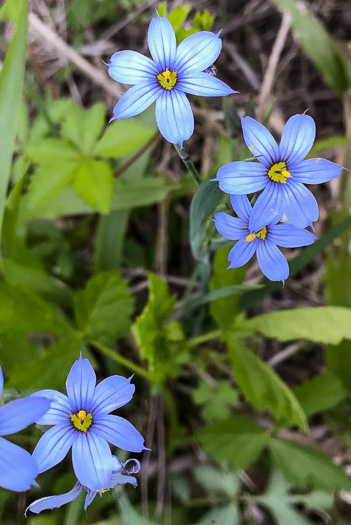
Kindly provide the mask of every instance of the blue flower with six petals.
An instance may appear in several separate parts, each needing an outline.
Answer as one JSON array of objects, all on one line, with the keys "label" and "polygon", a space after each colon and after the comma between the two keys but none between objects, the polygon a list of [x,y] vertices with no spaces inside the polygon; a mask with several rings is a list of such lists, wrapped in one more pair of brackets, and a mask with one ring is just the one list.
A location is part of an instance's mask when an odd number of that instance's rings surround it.
[{"label": "blue flower with six petals", "polygon": [[99,491],[108,486],[111,478],[113,467],[113,459],[108,442],[124,450],[134,452],[141,452],[144,448],[144,440],[140,433],[124,418],[109,413],[123,406],[131,400],[135,390],[129,379],[117,375],[106,378],[96,386],[96,378],[95,373],[88,359],[83,359],[81,355],[79,360],[74,363],[68,375],[66,383],[67,396],[54,390],[44,390],[36,393],[31,396],[43,396],[52,400],[51,407],[44,417],[37,419],[36,423],[40,425],[54,425],[40,439],[33,453],[34,458],[38,465],[40,473],[49,469],[64,459],[71,447],[73,467],[78,480],[83,487]]},{"label": "blue flower with six petals", "polygon": [[219,182],[220,189],[226,193],[238,195],[254,193],[263,190],[259,196],[250,217],[250,230],[263,228],[273,220],[279,221],[285,213],[290,223],[299,228],[310,226],[318,219],[319,212],[316,200],[312,194],[304,185],[322,183],[335,178],[341,174],[342,166],[324,159],[318,158],[303,160],[311,149],[314,142],[316,130],[314,121],[309,115],[293,115],[287,122],[284,128],[279,146],[266,128],[251,117],[242,118],[242,126],[245,143],[260,163],[240,161],[230,163],[220,168],[215,180]]},{"label": "blue flower with six petals", "polygon": [[[61,507],[63,505],[73,501],[79,496],[83,489],[87,492],[83,510],[87,511],[88,506],[92,503],[97,494],[97,490],[92,490],[84,486],[78,481],[72,490],[67,493],[58,495],[41,498],[35,501],[26,508],[25,515],[29,509],[33,513],[38,514],[45,510],[57,508]],[[117,485],[131,483],[135,488],[137,484],[136,478],[128,475],[138,473],[140,469],[140,464],[138,460],[130,459],[127,462],[123,463],[115,456],[113,456],[113,466],[112,475],[108,484],[102,492],[113,488]],[[132,467],[126,467],[130,462],[134,463]]]},{"label": "blue flower with six petals", "polygon": [[221,212],[215,214],[214,220],[217,231],[228,239],[238,241],[231,250],[228,256],[229,268],[237,268],[247,263],[256,251],[258,263],[265,276],[272,281],[285,281],[289,274],[288,264],[284,256],[277,246],[288,248],[300,247],[312,244],[316,239],[315,235],[306,230],[297,228],[290,224],[276,224],[276,219],[263,227],[251,228],[251,219],[257,204],[252,208],[246,195],[231,195],[231,204],[239,218],[234,218],[228,214]]},{"label": "blue flower with six petals", "polygon": [[155,112],[157,124],[161,133],[167,141],[182,146],[183,141],[189,139],[194,129],[194,119],[191,107],[185,93],[209,97],[216,96],[226,96],[236,92],[220,80],[204,71],[212,65],[220,54],[222,44],[219,34],[204,31],[193,34],[186,38],[177,46],[175,33],[171,23],[166,17],[162,17],[158,15],[151,21],[148,32],[148,46],[153,60],[134,51],[123,51],[117,52],[112,56],[108,72],[112,79],[132,86],[120,99],[114,109],[113,119],[122,119],[136,116],[148,108],[156,100]]},{"label": "blue flower with six petals", "polygon": [[[14,491],[27,491],[31,486],[36,484],[35,479],[38,474],[38,467],[34,459],[28,452],[16,445],[0,437],[0,486],[6,489]],[[34,422],[48,411],[50,407],[50,401],[44,397],[38,397],[36,398],[27,398],[11,401],[0,408],[0,436],[4,436],[16,433],[22,430]],[[1,366],[0,369],[0,397],[3,390],[3,376]]]}]

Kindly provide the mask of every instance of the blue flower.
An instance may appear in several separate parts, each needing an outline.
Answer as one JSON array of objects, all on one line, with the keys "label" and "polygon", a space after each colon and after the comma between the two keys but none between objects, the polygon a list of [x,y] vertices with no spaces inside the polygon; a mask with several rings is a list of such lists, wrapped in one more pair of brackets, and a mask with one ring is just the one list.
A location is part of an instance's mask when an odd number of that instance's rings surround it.
[{"label": "blue flower", "polygon": [[[35,479],[38,474],[38,468],[36,462],[29,453],[18,446],[0,437],[0,486],[6,489],[14,491],[25,491],[29,489],[31,485],[35,485]],[[4,436],[16,433],[22,430],[46,413],[50,407],[50,400],[38,397],[34,399],[28,398],[15,400],[8,403],[0,408],[0,436]],[[3,390],[3,376],[1,366],[0,369],[0,397]]]},{"label": "blue flower", "polygon": [[135,390],[129,379],[115,375],[103,380],[96,387],[96,378],[95,373],[89,361],[81,357],[73,365],[66,380],[66,388],[68,396],[53,390],[44,390],[32,395],[44,396],[52,400],[51,408],[45,416],[35,422],[40,425],[55,425],[42,436],[33,452],[33,456],[39,467],[39,473],[46,471],[64,459],[71,447],[74,472],[81,485],[92,490],[101,490],[109,484],[113,468],[113,459],[108,442],[119,448],[132,452],[141,452],[144,448],[144,440],[140,433],[125,419],[109,413],[123,406],[131,400]]},{"label": "blue flower", "polygon": [[204,30],[185,38],[177,48],[175,32],[168,18],[158,16],[151,21],[148,32],[148,45],[153,60],[133,51],[123,51],[117,52],[112,56],[108,71],[110,76],[116,81],[133,86],[120,99],[114,109],[114,115],[112,120],[132,117],[141,113],[156,101],[156,122],[163,137],[170,142],[182,146],[183,141],[189,139],[194,129],[194,119],[190,104],[184,93],[210,97],[215,96],[225,96],[236,92],[218,79],[204,71],[211,66],[220,54],[222,43],[218,35]]},{"label": "blue flower", "polygon": [[319,158],[303,160],[312,147],[315,137],[315,122],[309,115],[293,115],[287,122],[283,132],[279,146],[266,128],[251,117],[242,118],[242,125],[245,143],[260,163],[239,161],[230,163],[220,168],[216,178],[222,191],[231,194],[248,194],[263,190],[259,196],[250,218],[250,229],[256,228],[261,229],[275,218],[277,222],[285,213],[290,223],[299,228],[310,226],[318,219],[319,212],[317,203],[314,197],[304,184],[314,184],[326,182],[339,176],[343,167],[338,164]]},{"label": "blue flower", "polygon": [[235,218],[223,212],[215,214],[214,221],[218,232],[228,239],[238,241],[231,250],[228,256],[229,268],[237,268],[247,263],[256,251],[258,263],[265,276],[272,281],[284,281],[289,276],[289,268],[286,259],[277,246],[288,248],[300,247],[312,244],[316,239],[315,235],[306,230],[297,228],[290,224],[276,224],[276,219],[263,227],[250,228],[251,219],[257,204],[252,208],[247,197],[243,195],[231,195],[231,204],[239,218]]},{"label": "blue flower", "polygon": [[[63,505],[73,501],[79,496],[83,489],[87,492],[84,505],[84,509],[87,513],[87,508],[93,501],[98,492],[82,485],[78,480],[73,489],[67,493],[54,496],[46,497],[37,500],[28,506],[25,512],[25,516],[29,510],[37,515],[44,510],[47,510],[61,507]],[[99,495],[107,490],[113,488],[117,485],[131,483],[135,488],[137,484],[136,478],[128,475],[138,473],[140,469],[140,464],[138,460],[134,459],[130,459],[123,464],[116,456],[112,456],[113,464],[112,474],[109,482]],[[133,466],[127,468],[127,465],[131,462],[133,462]]]}]

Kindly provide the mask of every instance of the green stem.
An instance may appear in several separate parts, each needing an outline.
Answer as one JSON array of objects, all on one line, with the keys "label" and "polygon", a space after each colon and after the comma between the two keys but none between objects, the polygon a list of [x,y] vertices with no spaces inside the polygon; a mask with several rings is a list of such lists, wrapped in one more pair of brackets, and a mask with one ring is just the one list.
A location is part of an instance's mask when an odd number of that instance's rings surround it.
[{"label": "green stem", "polygon": [[196,346],[211,340],[218,339],[221,337],[221,333],[223,333],[219,330],[215,330],[210,332],[209,332],[200,336],[198,336],[187,341],[187,346],[191,348],[192,347]]},{"label": "green stem", "polygon": [[174,146],[179,156],[183,162],[194,181],[197,186],[201,186],[202,180],[198,172],[190,158],[188,153],[184,147],[180,148],[178,144],[174,144]]},{"label": "green stem", "polygon": [[87,342],[93,346],[102,353],[107,356],[124,366],[138,375],[150,381],[151,379],[147,371],[134,363],[128,359],[122,356],[113,350],[101,343],[93,340],[90,340]]}]

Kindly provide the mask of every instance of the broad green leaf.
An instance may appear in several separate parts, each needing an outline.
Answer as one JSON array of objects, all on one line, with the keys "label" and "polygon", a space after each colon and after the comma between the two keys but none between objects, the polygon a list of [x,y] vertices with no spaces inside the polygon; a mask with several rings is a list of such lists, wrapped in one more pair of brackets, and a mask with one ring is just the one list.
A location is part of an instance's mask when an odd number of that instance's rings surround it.
[{"label": "broad green leaf", "polygon": [[203,380],[193,392],[193,399],[196,404],[202,405],[201,410],[201,415],[204,420],[209,421],[214,421],[228,418],[230,415],[230,405],[233,405],[238,399],[238,391],[232,387],[228,381],[220,381],[213,387],[204,381]]},{"label": "broad green leaf", "polygon": [[209,179],[206,179],[197,190],[192,200],[190,208],[190,243],[193,255],[197,259],[201,260],[203,256],[204,245],[206,228],[207,224],[210,219],[219,200],[223,194],[219,188],[217,183]]},{"label": "broad green leaf", "polygon": [[274,462],[284,475],[294,486],[302,489],[311,486],[327,491],[333,491],[337,489],[351,490],[351,480],[347,475],[343,467],[336,465],[329,456],[317,450],[294,442],[272,439],[269,444],[269,448]]},{"label": "broad green leaf", "polygon": [[[211,290],[216,291],[224,288],[237,286],[242,284],[245,278],[246,271],[245,266],[229,271],[225,271],[228,265],[227,257],[230,249],[217,250],[214,261],[214,272],[210,284]],[[219,299],[211,303],[211,314],[223,331],[229,330],[231,326],[234,322],[236,317],[240,296],[238,295],[231,295],[233,296]]]},{"label": "broad green leaf", "polygon": [[174,186],[161,177],[144,177],[124,178],[120,177],[115,180],[114,185],[114,193],[111,206],[111,210],[120,210],[133,209],[142,206],[148,206],[156,203],[162,201]]},{"label": "broad green leaf", "polygon": [[139,514],[131,504],[124,492],[121,490],[115,489],[116,497],[116,502],[119,508],[122,517],[123,525],[157,525],[157,523],[148,520]]},{"label": "broad green leaf", "polygon": [[230,471],[246,470],[257,460],[270,438],[268,434],[246,417],[242,416],[231,416],[230,418],[216,422],[208,426],[201,429],[196,436],[204,450],[212,456],[216,461],[225,463]]},{"label": "broad green leaf", "polygon": [[241,517],[239,511],[239,505],[229,504],[228,505],[216,506],[211,510],[203,516],[201,517],[201,521],[210,524],[216,524],[237,525],[241,525],[242,523]]},{"label": "broad green leaf", "polygon": [[308,11],[305,5],[294,0],[271,0],[275,5],[290,14],[292,28],[298,39],[301,46],[306,54],[315,65],[324,81],[341,97],[351,84],[351,62],[343,53],[337,43],[328,33],[323,26],[313,14]]},{"label": "broad green leaf", "polygon": [[195,467],[194,472],[194,476],[198,483],[209,493],[220,493],[228,495],[230,497],[237,495],[240,490],[240,480],[239,475],[228,471],[224,469],[219,470],[218,468],[205,464],[200,464]]},{"label": "broad green leaf", "polygon": [[71,110],[66,116],[62,126],[62,134],[77,147],[77,149],[86,155],[92,153],[92,149],[102,130],[105,119],[105,106],[101,103],[97,103],[89,109],[84,111],[76,105],[73,106]]},{"label": "broad green leaf", "polygon": [[79,353],[82,348],[82,340],[78,333],[64,339],[56,345],[46,350],[40,356],[36,357],[24,366],[21,362],[16,367],[12,368],[9,374],[9,380],[6,385],[9,388],[15,388],[19,390],[38,390],[48,388],[62,390],[67,376],[70,369],[75,360],[79,358]]},{"label": "broad green leaf", "polygon": [[12,160],[15,144],[22,93],[25,70],[27,40],[28,28],[28,4],[27,0],[17,0],[17,15],[15,32],[7,51],[0,74],[0,157],[1,161],[0,174],[0,232],[2,232],[2,225]]},{"label": "broad green leaf", "polygon": [[244,346],[242,342],[233,335],[227,335],[227,341],[229,352],[236,381],[242,390],[245,397],[259,412],[263,411],[267,406],[276,421],[285,421],[289,426],[296,425],[306,431],[308,427],[304,412],[292,391],[279,377],[274,371],[270,368],[250,350]]},{"label": "broad green leaf", "polygon": [[134,308],[134,298],[129,295],[128,286],[125,280],[116,271],[110,271],[97,274],[90,279],[84,289],[80,290],[75,294],[74,301],[74,306],[77,323],[79,328],[87,339],[95,339],[103,343],[108,344],[127,334],[131,324],[131,318]]},{"label": "broad green leaf", "polygon": [[129,154],[133,152],[151,139],[155,132],[155,128],[147,126],[137,119],[128,119],[115,121],[108,126],[104,134],[100,140],[96,145],[93,152],[95,156],[109,157],[118,158]]},{"label": "broad green leaf", "polygon": [[324,139],[319,140],[315,142],[310,152],[305,158],[310,158],[317,157],[321,153],[329,149],[333,149],[342,146],[347,146],[349,142],[349,138],[346,136],[341,136],[333,135],[335,136],[328,137]]},{"label": "broad green leaf", "polygon": [[172,25],[175,32],[176,33],[180,31],[181,30],[186,19],[191,10],[191,6],[186,4],[182,6],[178,6],[171,11],[168,16],[168,18]]},{"label": "broad green leaf", "polygon": [[211,31],[214,21],[215,17],[210,15],[210,14],[207,9],[205,9],[202,14],[198,11],[195,14],[193,22],[194,28],[200,31]]},{"label": "broad green leaf", "polygon": [[94,268],[95,272],[113,269],[118,270],[119,268],[123,252],[124,241],[129,219],[129,212],[126,210],[117,210],[105,215],[101,216],[99,220],[95,244],[94,261]]},{"label": "broad green leaf", "polygon": [[277,339],[283,342],[298,339],[306,339],[312,341],[324,343],[336,344],[340,343],[343,339],[351,339],[351,308],[347,308],[335,306],[329,306],[325,307],[320,307],[286,310],[273,312],[252,318],[240,323],[240,330],[259,332],[268,337]]},{"label": "broad green leaf", "polygon": [[51,167],[58,171],[59,166],[74,162],[78,162],[81,158],[81,154],[76,146],[63,139],[45,138],[38,141],[33,144],[28,146],[26,150],[27,155],[31,157],[33,161],[37,163],[51,165]]},{"label": "broad green leaf", "polygon": [[30,339],[27,334],[19,333],[14,333],[10,334],[1,334],[1,344],[0,363],[7,376],[11,375],[11,370],[20,364],[22,368],[25,368],[27,364],[36,359],[40,354],[40,350],[39,346],[33,343]]},{"label": "broad green leaf", "polygon": [[111,202],[113,194],[113,173],[109,164],[105,162],[89,160],[81,163],[74,173],[74,179],[73,183],[76,190],[83,200],[101,213],[108,213],[111,208]]},{"label": "broad green leaf", "polygon": [[322,412],[335,406],[346,397],[347,393],[341,381],[336,376],[329,372],[325,372],[319,375],[297,387],[294,388],[294,394],[308,417],[316,413]]},{"label": "broad green leaf", "polygon": [[0,283],[0,334],[4,333],[8,335],[16,333],[46,332],[54,334],[71,335],[73,331],[72,327],[61,319],[52,307],[32,291],[24,287],[1,280]]}]

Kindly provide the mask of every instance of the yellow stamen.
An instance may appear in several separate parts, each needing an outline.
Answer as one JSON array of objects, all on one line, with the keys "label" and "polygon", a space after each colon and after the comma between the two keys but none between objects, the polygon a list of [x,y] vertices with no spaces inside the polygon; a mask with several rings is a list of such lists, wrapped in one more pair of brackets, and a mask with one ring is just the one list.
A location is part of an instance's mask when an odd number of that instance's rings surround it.
[{"label": "yellow stamen", "polygon": [[166,68],[167,69],[156,77],[159,81],[160,85],[164,88],[168,90],[171,90],[175,85],[177,81],[177,75],[176,71],[170,71]]},{"label": "yellow stamen", "polygon": [[275,182],[279,182],[284,184],[288,181],[287,180],[285,180],[291,176],[290,172],[287,171],[285,162],[278,162],[280,163],[276,163],[269,169],[268,174],[269,178]]},{"label": "yellow stamen", "polygon": [[70,416],[72,421],[75,428],[86,433],[92,422],[92,416],[90,413],[86,414],[85,410],[81,410],[76,414],[71,414]]},{"label": "yellow stamen", "polygon": [[265,227],[258,232],[253,232],[246,237],[246,241],[251,242],[257,237],[263,239],[261,240],[265,240],[267,233],[267,228]]},{"label": "yellow stamen", "polygon": [[249,148],[251,152],[254,148],[253,144],[252,146],[249,147],[251,148]]},{"label": "yellow stamen", "polygon": [[248,242],[252,242],[256,237],[256,233],[252,232],[254,233],[250,234],[246,237],[246,239]]}]

